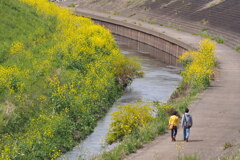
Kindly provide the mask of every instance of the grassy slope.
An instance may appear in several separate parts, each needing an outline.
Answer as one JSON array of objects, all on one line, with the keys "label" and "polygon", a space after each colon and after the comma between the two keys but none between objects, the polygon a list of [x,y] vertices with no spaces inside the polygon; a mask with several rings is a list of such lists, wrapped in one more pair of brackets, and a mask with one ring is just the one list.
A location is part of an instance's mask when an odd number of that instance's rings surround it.
[{"label": "grassy slope", "polygon": [[[24,43],[28,46],[34,45],[34,40],[35,40],[42,36],[47,36],[50,32],[55,26],[55,24],[51,25],[51,29],[48,24],[49,22],[54,22],[54,20],[52,21],[47,17],[44,17],[37,14],[35,9],[30,7],[27,5],[15,0],[9,0],[7,1],[0,1],[0,8],[1,10],[0,15],[1,19],[0,28],[0,43],[1,57],[0,61],[2,62],[7,59],[5,58],[7,57],[3,58],[3,57],[9,50],[13,42],[18,41],[26,42]],[[41,29],[42,33],[39,33]]]},{"label": "grassy slope", "polygon": [[[26,70],[33,67],[33,62],[29,59],[25,58],[20,55],[9,56],[9,51],[13,43],[20,42],[24,44],[24,48],[29,52],[34,52],[37,59],[39,53],[42,48],[49,48],[53,42],[51,38],[52,34],[52,30],[54,30],[56,26],[57,20],[53,17],[48,17],[39,15],[34,8],[32,8],[27,5],[15,0],[9,0],[7,1],[0,1],[0,16],[1,20],[0,27],[0,64],[4,66],[15,66],[22,70]],[[27,79],[24,79],[26,87],[26,92],[28,92],[28,96],[34,97],[37,95],[42,94],[44,95],[45,90],[41,89],[43,85],[41,81],[43,77],[39,77],[37,72],[32,71],[28,73],[31,74],[31,78]],[[0,94],[0,103],[2,104],[7,101],[16,101],[14,100],[18,94],[12,95],[5,91],[1,91]],[[39,57],[39,64],[43,59],[47,59],[47,56],[41,56],[41,60]],[[15,126],[9,125],[7,131],[11,130]],[[24,118],[17,122],[22,125],[22,121]],[[40,42],[39,39],[46,39]],[[15,105],[18,105],[18,102],[15,102]],[[9,117],[4,117],[5,120]],[[14,129],[20,129],[18,127]],[[4,107],[4,105],[1,106]]]},{"label": "grassy slope", "polygon": [[[122,88],[116,80],[116,76],[125,83],[122,77],[126,77],[124,73],[132,74],[136,68],[135,63],[123,57],[116,46],[110,32],[99,26],[95,25],[88,19],[70,15],[64,16],[58,16],[69,12],[51,5],[58,13],[50,15],[44,12],[38,11],[34,8],[24,3],[17,0],[0,1],[0,93],[0,159],[46,159],[55,158],[70,148],[89,134],[93,129],[98,119],[103,116],[107,109],[120,94]],[[40,4],[36,7],[44,8],[49,10],[47,1],[43,0],[39,0]],[[67,18],[62,20],[61,17]]]}]

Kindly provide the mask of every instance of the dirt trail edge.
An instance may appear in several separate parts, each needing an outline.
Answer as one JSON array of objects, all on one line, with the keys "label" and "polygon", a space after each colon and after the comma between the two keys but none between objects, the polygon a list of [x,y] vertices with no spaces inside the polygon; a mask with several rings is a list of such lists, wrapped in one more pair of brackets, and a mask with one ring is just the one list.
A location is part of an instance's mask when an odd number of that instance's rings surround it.
[{"label": "dirt trail edge", "polygon": [[[176,160],[179,156],[188,155],[198,155],[203,160],[204,160],[220,157],[223,153],[228,151],[228,149],[224,150],[224,143],[239,144],[240,142],[240,54],[232,49],[224,45],[216,44],[216,54],[219,65],[219,73],[214,82],[203,92],[199,95],[199,99],[193,102],[190,106],[190,112],[193,116],[194,125],[191,130],[190,141],[187,143],[182,141],[183,138],[182,133],[182,129],[179,129],[176,143],[171,142],[169,133],[159,136],[153,141],[147,144],[141,149],[125,158],[127,160],[133,159],[136,160]],[[133,19],[106,14],[83,9],[77,8],[76,10],[79,15],[84,14],[108,18],[119,22],[141,24],[141,27],[148,29],[151,27],[155,32],[163,33],[170,38],[175,39],[195,48],[197,48],[201,38],[185,32],[182,32],[160,26],[139,22]]]}]

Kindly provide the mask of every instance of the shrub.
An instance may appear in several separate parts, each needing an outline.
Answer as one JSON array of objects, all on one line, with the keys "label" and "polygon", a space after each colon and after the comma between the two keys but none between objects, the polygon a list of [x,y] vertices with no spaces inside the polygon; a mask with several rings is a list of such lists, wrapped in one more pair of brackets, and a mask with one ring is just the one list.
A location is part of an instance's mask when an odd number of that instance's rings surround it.
[{"label": "shrub", "polygon": [[179,61],[185,66],[185,70],[181,72],[181,74],[183,78],[183,82],[189,84],[191,87],[196,88],[203,88],[209,85],[210,83],[210,79],[213,74],[213,70],[216,64],[215,51],[215,44],[206,38],[205,40],[201,41],[200,43],[200,47],[198,51],[189,51],[185,52],[182,56],[179,57]]},{"label": "shrub", "polygon": [[110,124],[110,128],[107,135],[107,143],[111,144],[112,143],[118,140],[121,140],[124,136],[128,135],[138,128],[141,127],[142,127],[152,120],[154,120],[154,118],[152,114],[153,108],[150,107],[149,104],[142,104],[139,103],[135,104],[131,104],[124,106],[118,106],[119,110],[112,113],[112,123]]}]

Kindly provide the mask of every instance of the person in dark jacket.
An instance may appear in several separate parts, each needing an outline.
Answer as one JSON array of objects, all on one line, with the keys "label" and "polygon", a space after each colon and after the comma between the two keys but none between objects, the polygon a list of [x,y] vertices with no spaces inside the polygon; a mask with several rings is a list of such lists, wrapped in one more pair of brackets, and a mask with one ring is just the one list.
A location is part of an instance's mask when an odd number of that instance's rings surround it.
[{"label": "person in dark jacket", "polygon": [[184,139],[187,143],[188,142],[190,134],[190,129],[192,126],[193,122],[192,117],[189,113],[189,109],[187,108],[186,107],[185,112],[182,117],[181,121],[181,125],[183,128],[183,133]]}]

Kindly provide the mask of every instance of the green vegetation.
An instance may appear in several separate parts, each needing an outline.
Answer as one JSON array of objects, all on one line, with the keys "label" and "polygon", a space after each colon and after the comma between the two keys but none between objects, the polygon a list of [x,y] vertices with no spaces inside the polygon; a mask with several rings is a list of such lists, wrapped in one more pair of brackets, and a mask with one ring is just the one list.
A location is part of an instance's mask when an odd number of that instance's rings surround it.
[{"label": "green vegetation", "polygon": [[212,7],[219,4],[220,3],[224,1],[225,0],[216,0],[212,2],[210,2],[209,7]]},{"label": "green vegetation", "polygon": [[213,40],[215,40],[217,43],[222,44],[224,43],[224,38],[220,37],[216,37],[208,33],[207,34],[207,30],[203,30],[197,33],[194,33],[194,35],[199,35],[206,38]]},{"label": "green vegetation", "polygon": [[110,13],[117,16],[119,16],[122,14],[120,12],[114,11]]},{"label": "green vegetation", "polygon": [[128,0],[127,2],[127,6],[132,6],[132,7],[136,5],[137,4],[146,2],[146,0]]},{"label": "green vegetation", "polygon": [[137,19],[143,22],[147,22],[149,20],[142,18]]},{"label": "green vegetation", "polygon": [[110,125],[110,129],[108,132],[107,139],[107,143],[111,144],[116,141],[121,139],[125,136],[130,134],[139,127],[143,127],[144,126],[151,121],[153,121],[154,117],[152,116],[153,108],[151,108],[148,104],[144,104],[138,103],[134,105],[118,106],[119,110],[112,113],[112,119],[113,121]]},{"label": "green vegetation", "polygon": [[216,65],[215,50],[215,44],[206,39],[206,40],[201,41],[199,50],[197,51],[190,51],[186,52],[181,56],[179,57],[179,61],[182,63],[185,68],[185,70],[181,72],[182,78],[183,76],[183,81],[185,85],[190,85],[192,89],[193,88],[199,88],[201,89],[205,87],[210,85],[210,80],[213,73],[213,70]]},{"label": "green vegetation", "polygon": [[136,75],[136,71],[140,69],[139,65],[123,56],[117,47],[109,31],[97,25],[94,25],[89,19],[72,15],[68,10],[60,8],[47,0],[9,0],[0,2],[0,103],[0,159],[8,160],[11,159],[28,160],[47,159],[54,159],[64,152],[70,149],[89,134],[95,126],[98,119],[102,117],[115,100],[119,97],[125,87]]},{"label": "green vegetation", "polygon": [[178,158],[178,160],[199,160],[201,159],[194,155],[191,156],[189,156]]},{"label": "green vegetation", "polygon": [[224,42],[224,38],[220,37],[216,37],[211,39],[214,40],[218,43],[223,44]]},{"label": "green vegetation", "polygon": [[158,21],[156,20],[152,20],[148,22],[151,24],[158,24]]},{"label": "green vegetation", "polygon": [[132,17],[136,15],[136,13],[133,13],[128,16],[128,17]]},{"label": "green vegetation", "polygon": [[76,7],[76,4],[72,3],[67,6],[69,7]]},{"label": "green vegetation", "polygon": [[[183,80],[179,86],[172,95],[168,103],[164,103],[154,102],[148,106],[155,106],[157,109],[157,113],[156,118],[145,125],[141,125],[138,127],[134,126],[134,129],[123,137],[122,136],[117,140],[122,140],[120,144],[112,150],[104,153],[94,159],[109,160],[117,160],[121,159],[127,155],[136,152],[137,149],[142,147],[146,143],[153,140],[157,136],[164,133],[167,128],[169,115],[175,110],[183,112],[186,107],[195,99],[200,92],[210,85],[210,81],[213,76],[213,72],[216,65],[215,50],[215,45],[211,40],[206,39],[206,40],[201,41],[198,51],[190,51],[186,52],[181,56],[179,58],[179,62],[182,63],[185,69],[181,73]],[[131,120],[132,115],[125,109],[122,119],[126,119]],[[197,157],[192,156],[190,157],[186,157],[186,159],[197,159]],[[119,122],[114,119],[113,124]],[[122,126],[114,126],[119,128]],[[127,125],[132,123],[124,124]],[[123,122],[128,122],[127,120]]]},{"label": "green vegetation", "polygon": [[201,32],[205,32],[208,31],[208,28],[203,28],[202,27]]},{"label": "green vegetation", "polygon": [[234,146],[234,144],[229,142],[227,142],[224,144],[224,148],[223,149],[225,150]]},{"label": "green vegetation", "polygon": [[205,25],[209,22],[207,20],[203,19],[199,22],[199,23],[203,25]]},{"label": "green vegetation", "polygon": [[[222,156],[216,159],[217,160],[240,160],[240,149],[238,148],[236,149],[235,149],[232,151],[228,153],[227,152],[227,156]],[[190,155],[192,156],[181,157],[177,159],[179,160],[200,160],[200,158],[199,157],[195,155]],[[227,142],[224,145],[224,150],[230,148],[230,147],[234,147],[235,145],[231,143]]]},{"label": "green vegetation", "polygon": [[157,24],[159,22],[156,20],[148,20],[144,18],[140,18],[137,20],[144,22],[146,22],[152,24]]},{"label": "green vegetation", "polygon": [[236,51],[240,51],[240,45],[239,45],[234,48]]},{"label": "green vegetation", "polygon": [[172,25],[163,25],[166,27],[174,29],[178,31],[181,31],[181,29]]},{"label": "green vegetation", "polygon": [[[167,121],[168,115],[167,111],[163,111],[150,123],[147,124],[149,125],[144,125],[143,127],[135,129],[131,134],[126,135],[120,145],[119,145],[109,152],[105,152],[101,155],[95,158],[95,159],[108,160],[117,160],[121,159],[126,155],[133,153],[144,144],[153,140],[157,135],[162,134],[166,131],[167,127],[168,119]],[[154,104],[161,109],[162,104],[161,106],[159,103]]]},{"label": "green vegetation", "polygon": [[240,150],[239,145],[236,150],[235,148],[232,152],[231,150],[230,156],[228,153],[228,156],[225,156],[217,159],[222,160],[240,160]]}]

